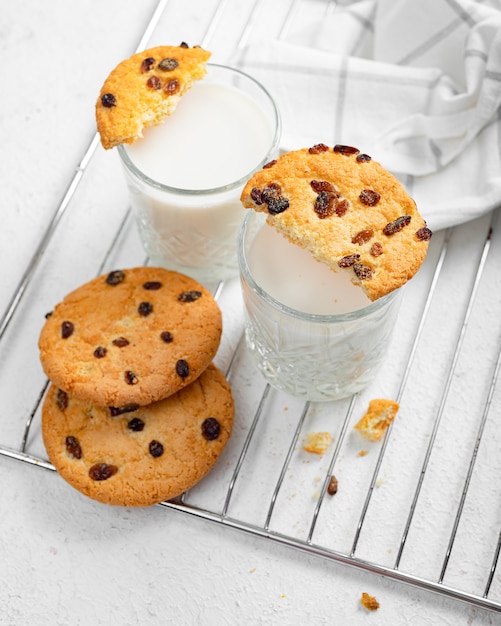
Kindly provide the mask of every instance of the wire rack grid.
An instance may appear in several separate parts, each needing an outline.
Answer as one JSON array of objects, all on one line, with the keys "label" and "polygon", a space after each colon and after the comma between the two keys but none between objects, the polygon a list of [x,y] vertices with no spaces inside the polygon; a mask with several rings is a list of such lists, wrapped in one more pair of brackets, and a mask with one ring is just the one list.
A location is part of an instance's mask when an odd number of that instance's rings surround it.
[{"label": "wire rack grid", "polygon": [[[216,362],[226,373],[234,391],[237,412],[233,436],[217,466],[208,477],[183,496],[160,506],[227,526],[308,553],[501,613],[501,579],[497,568],[501,542],[500,434],[496,426],[501,391],[498,384],[501,359],[501,278],[497,269],[501,262],[501,229],[496,211],[469,224],[435,234],[424,267],[407,287],[387,358],[376,381],[366,391],[345,400],[327,403],[306,403],[269,387],[254,367],[245,348],[242,304],[238,279],[214,286],[214,292],[223,312],[224,334]],[[146,263],[124,190],[95,195],[95,190],[112,187],[104,181],[124,182],[118,164],[100,151],[98,136],[94,135],[0,321],[0,380],[11,418],[3,430],[2,456],[54,471],[46,457],[40,434],[40,408],[47,386],[36,353],[37,330],[46,311],[76,284],[111,269]],[[205,2],[203,20],[191,20],[189,5],[180,6],[180,0],[160,1],[136,49],[173,39],[172,15],[177,17],[175,28],[226,59],[245,44],[263,9],[263,1]],[[401,405],[399,417],[379,444],[365,443],[352,427],[375,395],[395,398]],[[309,3],[307,14],[304,0],[279,0],[283,20],[272,23],[276,36],[284,36],[295,22],[335,10],[335,4],[326,0]],[[330,431],[335,442],[326,456],[307,454],[300,445],[309,431]],[[32,355],[28,363],[11,367],[13,352]],[[333,474],[340,485],[335,497],[326,490]],[[27,383],[21,398],[15,391],[20,374]],[[96,220],[88,220],[89,205],[95,205]],[[107,206],[105,218],[100,203]]]}]

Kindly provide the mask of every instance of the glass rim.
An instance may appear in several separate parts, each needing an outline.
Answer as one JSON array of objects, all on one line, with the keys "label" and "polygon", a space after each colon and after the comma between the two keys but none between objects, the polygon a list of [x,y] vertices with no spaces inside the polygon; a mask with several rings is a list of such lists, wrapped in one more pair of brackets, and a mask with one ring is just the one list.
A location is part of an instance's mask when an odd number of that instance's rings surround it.
[{"label": "glass rim", "polygon": [[344,313],[334,314],[318,314],[303,312],[288,306],[277,300],[272,296],[256,282],[250,270],[247,259],[244,243],[245,236],[251,219],[260,215],[253,209],[248,209],[239,231],[237,242],[237,250],[238,262],[241,275],[255,293],[264,301],[273,308],[289,316],[308,323],[325,324],[332,324],[352,321],[363,318],[377,311],[400,295],[402,291],[402,287],[394,290],[386,295],[381,297],[360,309]]},{"label": "glass rim", "polygon": [[224,70],[243,77],[253,83],[265,96],[271,105],[274,125],[274,133],[268,149],[263,159],[250,171],[238,179],[221,186],[209,188],[197,189],[190,189],[179,187],[170,186],[160,182],[148,176],[139,169],[132,160],[127,152],[125,144],[118,144],[117,149],[122,162],[128,171],[143,182],[158,190],[179,195],[194,196],[209,195],[227,192],[244,185],[250,177],[267,163],[273,154],[278,148],[281,135],[281,117],[276,103],[268,90],[258,81],[250,75],[243,71],[226,65],[211,63],[207,63],[208,71],[212,68]]}]

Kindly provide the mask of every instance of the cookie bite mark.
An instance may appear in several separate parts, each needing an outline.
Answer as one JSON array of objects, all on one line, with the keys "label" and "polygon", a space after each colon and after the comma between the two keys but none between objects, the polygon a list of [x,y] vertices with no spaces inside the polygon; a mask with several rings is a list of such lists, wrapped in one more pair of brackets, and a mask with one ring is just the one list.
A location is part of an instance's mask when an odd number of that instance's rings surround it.
[{"label": "cookie bite mark", "polygon": [[353,146],[338,144],[331,148],[326,144],[320,143],[311,147],[282,154],[270,168],[264,168],[253,175],[242,190],[241,199],[243,206],[266,214],[268,223],[293,243],[306,249],[319,261],[334,271],[348,271],[353,282],[361,287],[371,301],[377,300],[403,285],[418,271],[424,260],[432,233],[427,227],[414,202],[396,178],[368,155]]},{"label": "cookie bite mark", "polygon": [[124,143],[132,143],[142,136],[143,128],[161,123],[165,117],[173,113],[181,97],[192,85],[194,81],[202,79],[206,72],[206,65],[211,53],[198,46],[190,47],[183,42],[180,46],[159,46],[138,53],[120,63],[108,76],[103,85],[96,103],[96,123],[103,147],[109,149]]}]

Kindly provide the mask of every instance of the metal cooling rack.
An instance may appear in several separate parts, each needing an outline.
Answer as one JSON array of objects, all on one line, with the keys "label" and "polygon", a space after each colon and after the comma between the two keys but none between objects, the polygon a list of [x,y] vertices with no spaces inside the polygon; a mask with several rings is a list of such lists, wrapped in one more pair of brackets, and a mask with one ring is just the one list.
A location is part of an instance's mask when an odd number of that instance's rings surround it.
[{"label": "metal cooling rack", "polygon": [[[217,362],[233,385],[237,412],[233,437],[214,471],[190,492],[160,506],[231,527],[299,550],[501,613],[501,584],[498,562],[501,545],[500,438],[495,422],[500,413],[501,314],[501,280],[497,269],[501,262],[501,229],[496,211],[472,223],[434,234],[425,266],[407,287],[386,364],[370,389],[348,400],[323,404],[305,403],[269,388],[250,363],[243,339],[243,316],[237,280],[215,286],[214,291],[223,311],[225,330]],[[126,201],[120,201],[109,221],[113,223],[97,258],[81,248],[82,236],[92,239],[93,232],[81,232],[85,204],[111,162],[98,151],[99,141],[95,134],[0,321],[0,380],[7,391],[20,374],[10,370],[11,355],[20,349],[33,356],[23,401],[16,400],[12,430],[3,431],[8,440],[0,448],[0,455],[55,471],[46,459],[40,434],[40,407],[47,386],[38,364],[36,336],[18,332],[31,318],[39,330],[43,314],[71,288],[97,274],[114,268],[146,263]],[[162,41],[177,40],[170,32],[173,15],[177,16],[176,32],[185,27],[192,40],[212,49],[217,48],[219,29],[224,29],[226,46],[244,46],[262,7],[263,2],[204,2],[204,32],[192,31],[187,7],[165,0],[159,3],[137,49],[147,47],[156,36]],[[401,405],[399,416],[380,443],[362,442],[352,427],[375,395],[395,398]],[[301,443],[307,432],[329,430],[335,439],[332,448],[322,457],[304,452]],[[280,0],[284,20],[275,26],[282,36],[296,19],[300,19],[306,2]],[[333,473],[338,478],[339,492],[331,497],[326,489]],[[70,269],[59,260],[70,248],[76,260]],[[314,3],[315,11],[332,11],[333,3],[324,0]],[[79,238],[67,242],[69,217]],[[233,42],[228,35],[227,23],[232,23]],[[179,16],[186,14],[186,24],[179,24]],[[228,56],[230,48],[219,52]]]}]

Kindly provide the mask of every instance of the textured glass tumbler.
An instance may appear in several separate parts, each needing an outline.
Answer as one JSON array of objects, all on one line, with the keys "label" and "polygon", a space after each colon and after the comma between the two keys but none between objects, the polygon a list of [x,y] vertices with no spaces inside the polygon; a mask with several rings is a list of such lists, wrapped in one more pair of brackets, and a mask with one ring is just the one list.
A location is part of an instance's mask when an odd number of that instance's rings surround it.
[{"label": "textured glass tumbler", "polygon": [[373,380],[386,353],[400,304],[400,289],[358,310],[337,315],[319,315],[300,312],[282,304],[273,298],[256,283],[248,262],[250,249],[256,234],[263,225],[262,216],[250,210],[242,225],[238,240],[238,254],[241,283],[245,308],[246,342],[258,368],[272,386],[298,397],[313,401],[329,401],[349,396],[363,389]]},{"label": "textured glass tumbler", "polygon": [[[125,171],[131,203],[143,245],[152,263],[187,274],[203,283],[212,283],[238,275],[236,247],[238,231],[246,213],[239,200],[242,188],[251,175],[276,156],[280,135],[280,116],[271,96],[263,86],[247,74],[225,66],[207,64],[208,74],[200,81],[204,89],[211,85],[226,90],[229,98],[235,97],[235,106],[227,104],[233,112],[241,101],[243,111],[235,112],[234,126],[228,135],[238,137],[240,127],[253,137],[261,136],[252,129],[252,119],[261,120],[267,133],[253,153],[252,167],[248,167],[245,141],[237,146],[241,153],[226,154],[220,147],[216,138],[206,139],[197,134],[185,138],[193,152],[202,150],[201,143],[209,144],[205,170],[215,168],[220,183],[220,173],[226,171],[228,165],[242,159],[242,175],[237,179],[224,180],[224,184],[218,184],[201,188],[179,188],[170,186],[149,177],[134,163],[133,151],[124,145],[118,146],[118,152]],[[202,94],[199,114],[195,116],[202,119],[209,135],[211,131],[211,115],[204,111]],[[256,117],[245,115],[245,106],[249,106]],[[176,109],[168,122],[174,123]],[[192,87],[193,94],[199,83]]]}]

